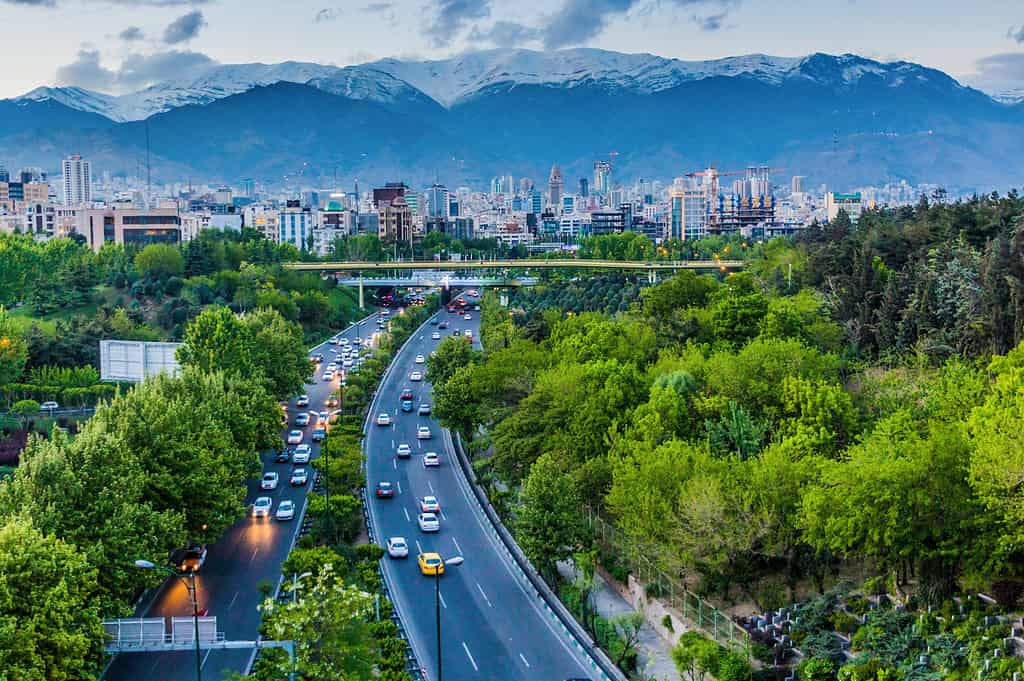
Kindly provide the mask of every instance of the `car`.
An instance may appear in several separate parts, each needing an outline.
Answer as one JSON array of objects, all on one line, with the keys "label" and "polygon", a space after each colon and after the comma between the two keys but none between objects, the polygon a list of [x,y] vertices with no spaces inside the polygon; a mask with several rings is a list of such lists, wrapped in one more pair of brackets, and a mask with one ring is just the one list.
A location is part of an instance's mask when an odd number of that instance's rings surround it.
[{"label": "car", "polygon": [[463,319],[467,321],[471,321],[472,319],[472,318],[471,314],[468,313],[464,315]]},{"label": "car", "polygon": [[356,337],[351,343],[355,346],[361,346],[364,342],[362,338],[358,337]]},{"label": "car", "polygon": [[308,395],[303,394],[298,397],[296,401],[296,407],[309,407],[310,401]]},{"label": "car", "polygon": [[267,517],[270,515],[272,507],[272,500],[270,497],[262,496],[256,499],[252,507],[252,515],[255,517]]},{"label": "car", "polygon": [[382,320],[378,320],[376,324],[379,329],[383,329],[386,325],[384,321]]},{"label": "car", "polygon": [[332,396],[325,400],[324,405],[330,408],[334,408],[339,406],[339,401],[337,397]]},{"label": "car", "polygon": [[432,340],[439,340],[441,339],[441,335],[439,332],[435,331],[436,332],[433,332],[431,336]]},{"label": "car", "polygon": [[282,521],[294,519],[295,513],[295,505],[293,501],[289,500],[282,500],[279,505],[275,515],[277,520]]},{"label": "car", "polygon": [[303,432],[300,430],[292,430],[288,433],[287,440],[287,444],[298,444],[302,442],[303,436]]},{"label": "car", "polygon": [[468,290],[467,292],[467,296],[475,298],[479,297],[479,294],[477,290]]},{"label": "car", "polygon": [[179,563],[180,572],[187,573],[198,573],[205,562],[207,555],[207,550],[206,546],[199,544],[191,544],[182,551]]},{"label": "car", "polygon": [[424,364],[426,360],[425,359],[424,355],[421,354],[416,356],[414,360],[416,364]]},{"label": "car", "polygon": [[439,325],[438,329],[447,329],[448,327],[448,322],[446,321],[442,321]]},{"label": "car", "polygon": [[407,444],[399,444],[396,450],[396,456],[399,458],[409,458],[411,455],[411,447]]},{"label": "car", "polygon": [[269,491],[277,489],[279,478],[278,473],[274,472],[268,472],[263,474],[260,485],[260,489]]},{"label": "car", "polygon": [[415,371],[410,374],[410,380],[414,382],[422,381],[422,373],[418,371]]},{"label": "car", "polygon": [[413,404],[411,400],[403,400],[401,403],[401,412],[412,412],[413,408]]},{"label": "car", "polygon": [[290,484],[293,486],[303,486],[307,484],[308,480],[308,473],[306,468],[297,468],[292,471],[290,478]]},{"label": "car", "polygon": [[422,416],[431,414],[431,405],[427,403],[423,403],[419,405],[418,411],[418,415]]},{"label": "car", "polygon": [[375,495],[379,498],[394,498],[395,490],[391,482],[387,481],[379,481],[375,490]]},{"label": "car", "polygon": [[56,401],[46,401],[41,403],[39,408],[43,411],[52,411],[57,409],[60,407]]},{"label": "car", "polygon": [[428,452],[424,454],[423,463],[424,467],[439,467],[440,463],[439,455],[435,452]]},{"label": "car", "polygon": [[343,369],[348,369],[352,368],[353,364],[353,360],[350,356],[349,358],[344,358],[342,364]]},{"label": "car", "polygon": [[456,311],[455,306],[453,305],[449,305],[447,308],[447,312],[450,313],[455,313]]},{"label": "car", "polygon": [[400,396],[400,400],[411,400],[414,398],[414,394],[411,388],[405,387],[401,392]]},{"label": "car", "polygon": [[392,558],[403,558],[407,557],[409,552],[407,543],[404,537],[389,537],[387,540],[387,549],[388,555]]},{"label": "car", "polygon": [[440,528],[440,524],[437,515],[433,513],[422,513],[417,516],[417,520],[420,530],[424,532],[438,532]]},{"label": "car", "polygon": [[381,413],[376,417],[376,422],[378,426],[386,426],[391,425],[392,420],[390,414],[386,413]]},{"label": "car", "polygon": [[429,320],[429,324],[432,326],[436,326],[439,324],[439,320],[435,317]]},{"label": "car", "polygon": [[322,378],[324,382],[329,382],[333,380],[334,378],[334,372],[332,371],[325,371]]},{"label": "car", "polygon": [[481,309],[479,305],[474,305],[472,309],[474,310],[472,311],[480,311],[480,309]]},{"label": "car", "polygon": [[434,552],[419,553],[417,559],[417,563],[421,572],[425,576],[439,576],[444,574],[444,562],[440,555]]},{"label": "car", "polygon": [[336,362],[332,362],[327,365],[326,369],[332,371],[336,371],[338,367],[338,366]]},{"label": "car", "polygon": [[440,506],[437,497],[432,495],[428,495],[423,497],[420,501],[420,510],[424,513],[440,513]]},{"label": "car", "polygon": [[350,341],[346,338],[341,338],[338,340],[338,344],[343,347],[349,346],[350,345]]},{"label": "car", "polygon": [[460,336],[461,334],[460,330],[456,328],[455,330],[454,328],[451,334],[453,336]]},{"label": "car", "polygon": [[333,345],[337,344],[337,340],[336,338],[332,338],[327,341],[329,345],[330,344]]},{"label": "car", "polygon": [[298,427],[304,427],[309,425],[311,420],[309,413],[302,412],[297,414],[295,418],[294,425]]},{"label": "car", "polygon": [[422,440],[429,439],[433,438],[429,427],[425,426],[420,426],[417,430],[417,439]]},{"label": "car", "polygon": [[291,458],[291,450],[285,449],[275,452],[274,463],[286,463],[290,462]]},{"label": "car", "polygon": [[316,427],[313,432],[311,438],[313,442],[322,442],[325,438],[326,440],[327,432],[326,428],[322,427]]},{"label": "car", "polygon": [[329,414],[325,411],[321,411],[317,413],[317,425],[319,426],[326,425],[329,419]]},{"label": "car", "polygon": [[311,447],[307,444],[300,444],[294,449],[292,459],[293,463],[300,464],[308,463],[311,455]]},{"label": "car", "polygon": [[319,353],[313,354],[310,358],[313,362],[318,364],[322,362],[324,358],[323,354]]}]

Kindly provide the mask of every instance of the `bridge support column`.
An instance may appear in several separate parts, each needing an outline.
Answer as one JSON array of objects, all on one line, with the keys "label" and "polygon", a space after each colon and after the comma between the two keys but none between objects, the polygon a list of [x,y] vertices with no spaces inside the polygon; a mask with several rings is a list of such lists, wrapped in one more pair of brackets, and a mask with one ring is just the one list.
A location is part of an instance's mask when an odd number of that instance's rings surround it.
[{"label": "bridge support column", "polygon": [[648,275],[649,283],[653,285],[657,284],[657,270],[650,270]]},{"label": "bridge support column", "polygon": [[359,284],[358,288],[359,296],[359,309],[365,309],[363,277],[362,272],[359,276]]}]

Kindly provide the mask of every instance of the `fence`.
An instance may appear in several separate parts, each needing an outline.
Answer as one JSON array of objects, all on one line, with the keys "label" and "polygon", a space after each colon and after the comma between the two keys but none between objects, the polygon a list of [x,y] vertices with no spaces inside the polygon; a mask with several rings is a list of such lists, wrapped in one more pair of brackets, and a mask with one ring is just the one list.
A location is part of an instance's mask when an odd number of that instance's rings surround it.
[{"label": "fence", "polygon": [[622,560],[637,579],[647,587],[656,589],[659,598],[670,607],[680,612],[684,620],[688,621],[721,645],[740,648],[749,653],[750,639],[748,631],[732,620],[730,616],[690,591],[678,580],[666,575],[649,557],[652,552],[629,538],[620,530],[601,518],[599,514],[587,507],[585,517],[599,544],[609,550]]}]

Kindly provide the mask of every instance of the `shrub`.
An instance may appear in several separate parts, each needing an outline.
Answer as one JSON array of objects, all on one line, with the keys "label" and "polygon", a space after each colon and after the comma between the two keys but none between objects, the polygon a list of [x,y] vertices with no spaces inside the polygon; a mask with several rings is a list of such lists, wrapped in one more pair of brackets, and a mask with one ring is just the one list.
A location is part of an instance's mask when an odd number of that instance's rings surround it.
[{"label": "shrub", "polygon": [[856,631],[860,624],[854,616],[844,611],[838,610],[830,615],[829,619],[834,629],[839,632],[848,635]]},{"label": "shrub", "polygon": [[665,614],[661,621],[662,626],[670,632],[674,632],[674,627],[672,621],[671,615]]},{"label": "shrub", "polygon": [[872,577],[865,580],[862,588],[865,593],[869,595],[883,595],[887,593],[887,582],[885,577],[880,576],[876,577]]}]

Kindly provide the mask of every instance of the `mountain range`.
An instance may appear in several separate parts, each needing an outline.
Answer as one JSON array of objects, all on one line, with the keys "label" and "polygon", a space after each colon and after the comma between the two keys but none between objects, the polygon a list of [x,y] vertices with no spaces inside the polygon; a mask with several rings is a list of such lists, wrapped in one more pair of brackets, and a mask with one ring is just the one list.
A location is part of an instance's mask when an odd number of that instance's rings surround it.
[{"label": "mountain range", "polygon": [[901,179],[938,183],[955,190],[1003,188],[1024,184],[1024,102],[987,96],[939,71],[908,62],[880,62],[854,55],[815,54],[800,58],[752,55],[697,62],[589,49],[547,51],[496,49],[432,61],[385,60],[345,67],[305,63],[216,65],[136,92],[116,96],[74,87],[41,87],[15,99],[0,100],[0,160],[10,167],[31,165],[54,169],[69,152],[91,158],[96,172],[136,174],[148,150],[155,179],[234,182],[246,176],[273,185],[400,179],[419,184],[438,177],[451,185],[484,186],[494,174],[526,175],[543,185],[552,163],[560,163],[569,184],[590,174],[593,162],[617,151],[615,174],[621,182],[641,177],[665,180],[713,164],[724,170],[764,163],[836,188]]}]

